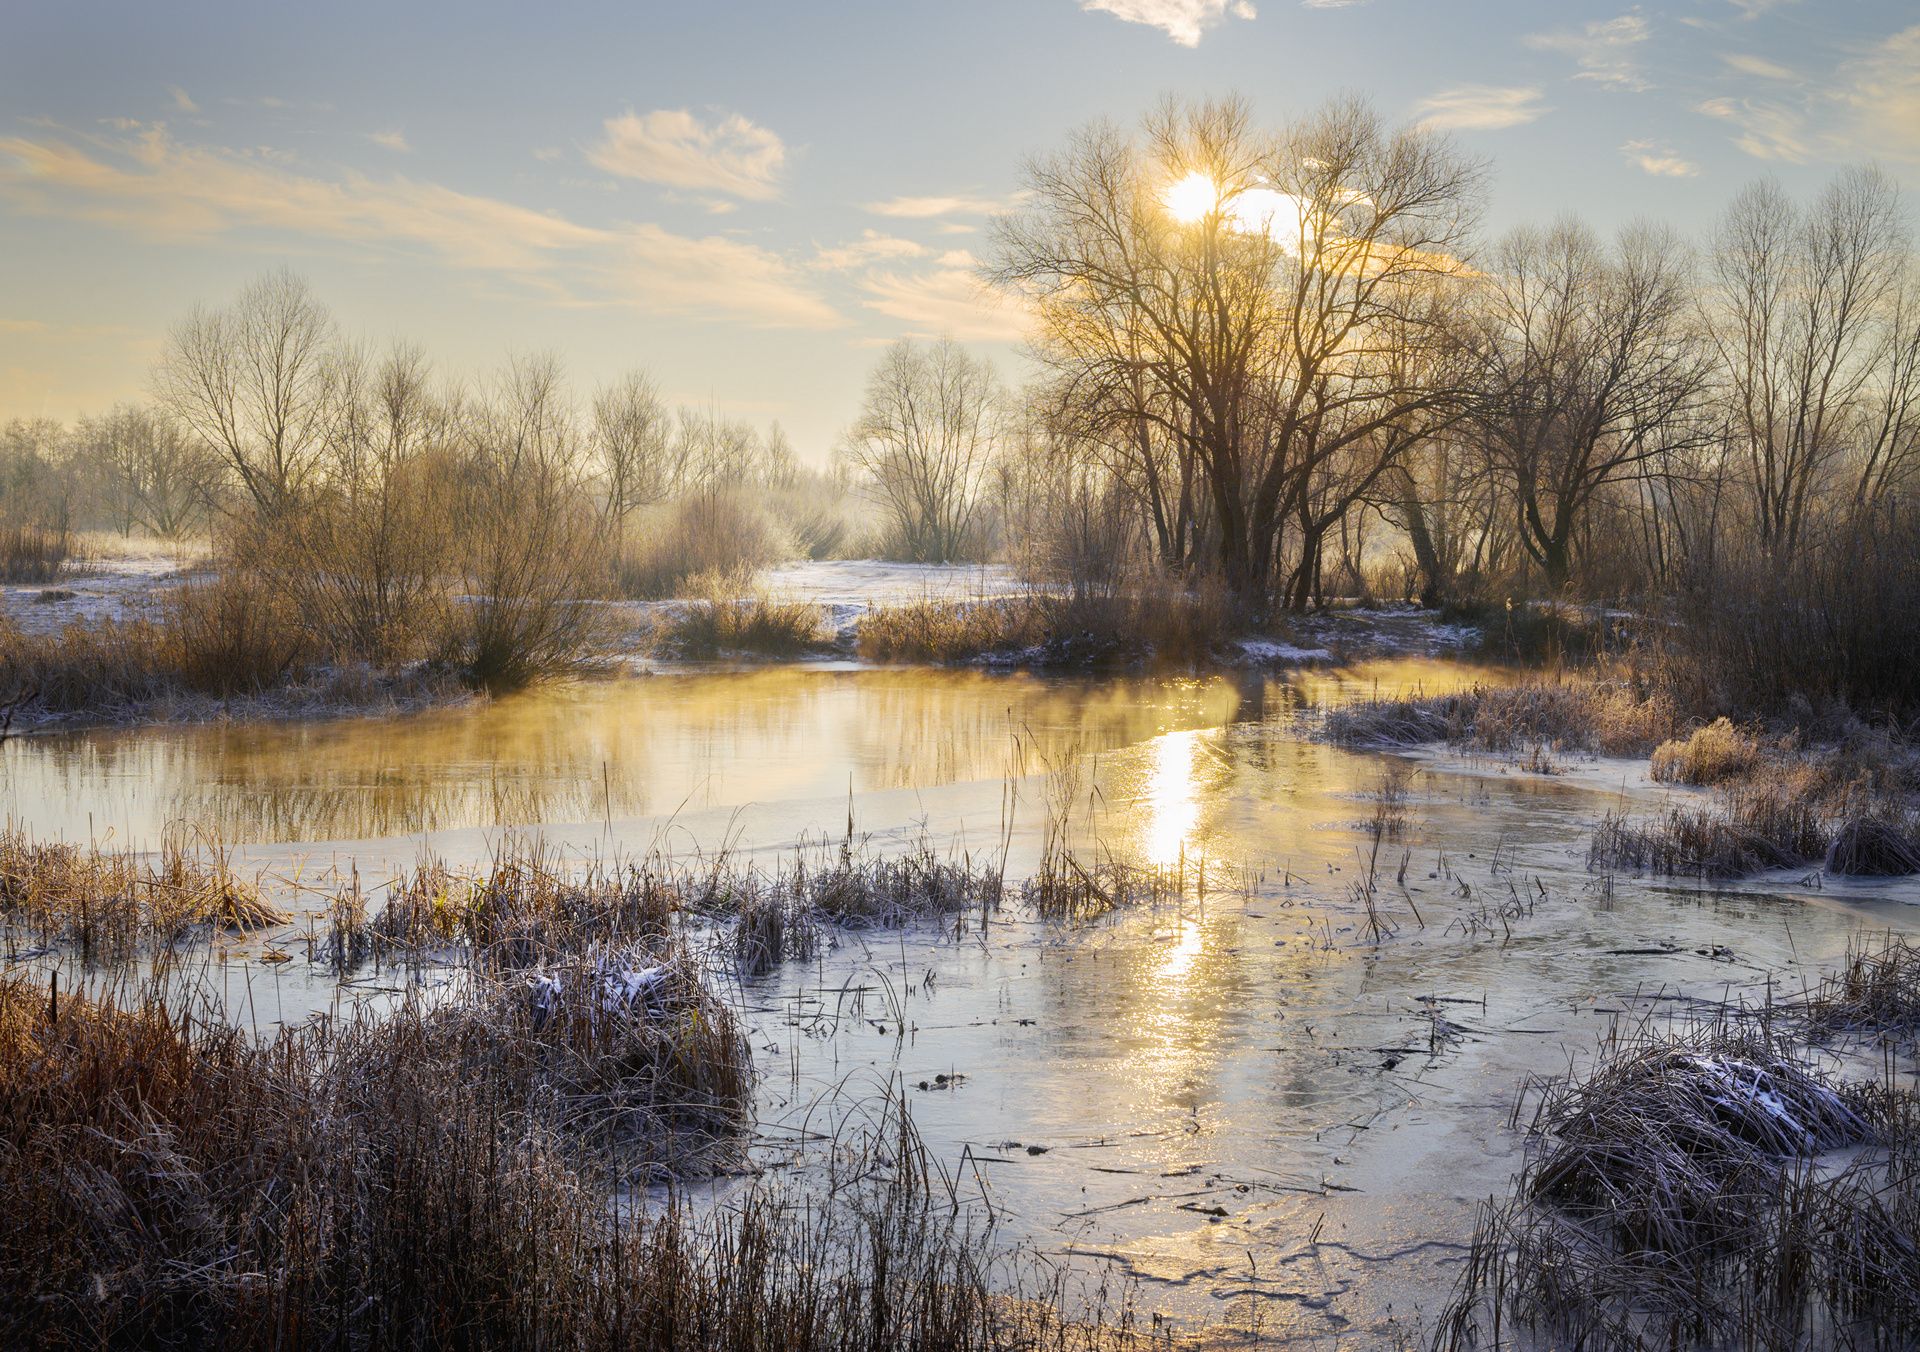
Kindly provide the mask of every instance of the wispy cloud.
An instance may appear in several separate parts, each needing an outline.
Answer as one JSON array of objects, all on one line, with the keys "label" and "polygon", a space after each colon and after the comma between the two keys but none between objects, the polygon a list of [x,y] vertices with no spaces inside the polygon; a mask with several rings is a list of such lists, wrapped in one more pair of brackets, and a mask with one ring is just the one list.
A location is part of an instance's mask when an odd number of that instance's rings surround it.
[{"label": "wispy cloud", "polygon": [[1190,47],[1197,46],[1206,31],[1217,26],[1230,16],[1245,20],[1256,18],[1256,7],[1248,0],[1081,0],[1082,10],[1107,13],[1124,21],[1160,28],[1176,43]]},{"label": "wispy cloud", "polygon": [[403,133],[397,129],[378,131],[369,134],[368,139],[386,149],[399,153],[408,153],[412,149]]},{"label": "wispy cloud", "polygon": [[178,86],[168,86],[167,92],[173,108],[177,111],[192,114],[200,112],[198,106],[187,93],[184,89]]},{"label": "wispy cloud", "polygon": [[1807,117],[1802,110],[1782,103],[1731,97],[1708,99],[1697,106],[1697,111],[1710,117],[1730,123],[1735,127],[1734,144],[1746,153],[1756,158],[1797,163],[1805,161],[1811,152],[1806,129]]},{"label": "wispy cloud", "polygon": [[1506,87],[1467,85],[1440,92],[1422,101],[1416,108],[1422,126],[1435,129],[1464,130],[1496,130],[1523,125],[1536,120],[1550,109],[1542,102],[1542,91],[1535,87]]},{"label": "wispy cloud", "polygon": [[1696,176],[1699,171],[1698,166],[1682,157],[1670,148],[1658,144],[1651,139],[1630,140],[1622,145],[1621,151],[1628,161],[1649,175],[1657,177],[1687,178]]},{"label": "wispy cloud", "polygon": [[1727,66],[1740,73],[1764,79],[1790,83],[1798,82],[1800,78],[1796,72],[1786,66],[1756,55],[1744,53],[1723,54],[1723,59]]},{"label": "wispy cloud", "polygon": [[865,209],[871,213],[894,218],[922,219],[954,215],[990,215],[1008,210],[1017,205],[1024,194],[1016,194],[1007,198],[959,195],[903,196],[866,203]]},{"label": "wispy cloud", "polygon": [[767,200],[777,196],[787,151],[779,135],[735,113],[709,123],[687,109],[662,109],[643,114],[628,113],[604,122],[602,139],[586,151],[588,159],[603,170],[619,176],[681,189],[719,193],[751,200]]},{"label": "wispy cloud", "polygon": [[903,322],[908,336],[929,337],[948,335],[963,341],[1018,342],[1027,337],[1030,319],[1020,303],[984,287],[970,266],[944,266],[922,273],[873,272],[862,280],[866,308]]},{"label": "wispy cloud", "polygon": [[1580,28],[1528,35],[1524,42],[1534,49],[1572,56],[1579,68],[1574,78],[1597,83],[1607,88],[1638,92],[1651,87],[1638,66],[1637,52],[1650,38],[1650,27],[1637,9],[1610,20],[1589,22]]},{"label": "wispy cloud", "polygon": [[1920,23],[1893,34],[1867,55],[1843,65],[1833,86],[1849,115],[1843,134],[1849,144],[1847,154],[1882,156],[1911,163],[1920,162]]},{"label": "wispy cloud", "polygon": [[507,202],[401,176],[375,178],[349,170],[329,176],[290,167],[273,155],[177,142],[163,126],[149,126],[125,138],[68,131],[36,137],[0,137],[0,195],[22,210],[119,228],[151,238],[183,240],[262,232],[278,239],[330,240],[365,247],[423,251],[450,266],[515,277],[569,304],[621,303],[663,313],[715,313],[752,324],[825,328],[839,319],[783,256],[735,239],[676,235],[652,224],[595,227]]},{"label": "wispy cloud", "polygon": [[844,245],[819,249],[814,260],[815,266],[832,271],[845,271],[883,261],[925,257],[930,251],[927,247],[913,240],[887,235],[870,229],[863,231],[859,239]]}]

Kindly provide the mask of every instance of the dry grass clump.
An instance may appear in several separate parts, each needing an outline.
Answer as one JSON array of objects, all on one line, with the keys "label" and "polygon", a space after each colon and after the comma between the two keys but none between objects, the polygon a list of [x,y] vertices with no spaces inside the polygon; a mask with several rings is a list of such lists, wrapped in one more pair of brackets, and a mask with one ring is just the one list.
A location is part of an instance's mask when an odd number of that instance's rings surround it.
[{"label": "dry grass clump", "polygon": [[927,599],[871,610],[861,620],[857,636],[860,654],[873,660],[934,662],[1013,661],[1035,666],[1115,666],[1151,661],[1188,666],[1208,660],[1218,645],[1241,627],[1225,593],[1216,586],[1185,587],[1157,572],[1132,578],[1112,589],[1072,592],[1037,592],[1015,597],[953,601]]},{"label": "dry grass clump", "polygon": [[64,945],[76,949],[83,963],[117,964],[171,947],[200,926],[247,931],[285,924],[288,917],[265,900],[257,885],[238,876],[219,842],[198,840],[177,824],[165,833],[157,860],[131,853],[34,842],[15,828],[0,829],[0,918],[4,918],[9,948],[22,936],[38,946]]},{"label": "dry grass clump", "polygon": [[1711,805],[1675,805],[1652,819],[1635,821],[1614,813],[1603,821],[1590,848],[1589,866],[1721,878],[1823,861],[1830,873],[1859,876],[1903,876],[1920,870],[1920,852],[1913,809],[1899,767],[1841,747],[1818,755],[1761,761],[1748,773],[1721,780]]},{"label": "dry grass clump", "polygon": [[693,1348],[757,1352],[1099,1348],[1132,1346],[1130,1327],[1066,1323],[1046,1283],[1022,1301],[1023,1272],[982,1249],[893,1097],[868,1130],[843,1134],[831,1158],[827,1203],[760,1182],[709,1210],[614,1201],[610,1185],[669,1148],[659,1135],[722,1120],[688,1110],[688,1083],[673,1058],[686,1021],[673,988],[608,988],[609,965],[545,1006],[540,986],[488,986],[433,1012],[412,1004],[380,1017],[319,1021],[258,1041],[221,1021],[188,1017],[147,991],[121,1004],[65,1000],[54,1019],[43,990],[0,980],[0,1283],[0,1341],[10,1346],[262,1347]]},{"label": "dry grass clump", "polygon": [[1875,939],[1850,941],[1846,959],[1839,971],[1828,976],[1799,1002],[1816,1037],[1837,1032],[1912,1032],[1920,1029],[1920,946],[1904,937],[1887,933]]},{"label": "dry grass clump", "polygon": [[1020,599],[983,599],[960,602],[924,599],[872,609],[860,620],[857,641],[860,654],[872,660],[944,663],[970,662],[986,655],[1024,650],[1039,646],[1047,637],[1039,610]]},{"label": "dry grass clump", "polygon": [[1643,754],[1670,731],[1678,717],[1670,699],[1656,691],[1643,691],[1626,682],[1609,680],[1532,681],[1512,686],[1479,686],[1455,694],[1362,702],[1328,712],[1324,727],[1329,739],[1348,745],[1405,747],[1442,741],[1466,749],[1505,754],[1521,754],[1546,750],[1593,755]]},{"label": "dry grass clump", "polygon": [[1675,805],[1658,817],[1636,821],[1619,812],[1606,815],[1589,848],[1589,868],[1708,878],[1735,878],[1770,869],[1800,866],[1819,860],[1826,852],[1829,833],[1817,805],[1787,785],[1743,787],[1726,795],[1721,805],[1695,808]]},{"label": "dry grass clump", "polygon": [[596,950],[540,966],[516,979],[479,981],[471,995],[429,1013],[420,1026],[425,1045],[395,1047],[396,1055],[425,1056],[457,1074],[498,1082],[554,1128],[571,1149],[587,1149],[617,1160],[622,1172],[658,1177],[736,1162],[737,1141],[751,1114],[752,1057],[735,1012],[708,990],[684,945],[673,941],[651,950]]},{"label": "dry grass clump", "polygon": [[856,854],[851,841],[842,843],[831,862],[809,868],[803,858],[776,880],[813,914],[848,928],[894,927],[922,918],[947,916],[997,905],[1003,892],[1000,872],[975,866],[969,857],[942,858],[925,839],[899,855],[885,857]]},{"label": "dry grass clump", "polygon": [[1523,1332],[1540,1345],[1622,1350],[1687,1346],[1791,1348],[1909,1346],[1920,1333],[1920,1143],[1911,1091],[1832,1080],[1795,1059],[1790,1045],[1723,1025],[1666,1037],[1644,1034],[1607,1044],[1588,1078],[1551,1083],[1540,1094],[1525,1164],[1509,1201],[1487,1207],[1462,1281],[1442,1319],[1437,1344],[1448,1349],[1509,1344]]},{"label": "dry grass clump", "polygon": [[72,551],[72,538],[65,528],[50,529],[32,525],[14,523],[0,526],[0,582],[22,584],[43,584],[55,580]]},{"label": "dry grass clump", "polygon": [[1916,842],[1911,827],[1870,816],[1857,816],[1844,821],[1833,834],[1826,856],[1826,871],[1841,876],[1879,877],[1900,877],[1920,873],[1920,842]]},{"label": "dry grass clump", "polygon": [[1659,782],[1711,786],[1750,773],[1760,766],[1761,748],[1756,738],[1736,726],[1725,716],[1692,731],[1685,739],[1666,740],[1654,750],[1650,763],[1651,777]]},{"label": "dry grass clump", "polygon": [[702,907],[715,880],[673,871],[658,861],[620,866],[595,863],[569,872],[557,857],[523,841],[507,847],[482,873],[459,873],[437,860],[428,860],[392,883],[385,906],[372,915],[357,885],[341,892],[331,905],[325,942],[327,959],[340,970],[365,962],[452,960],[489,972],[519,971],[542,963],[576,956],[593,945],[651,944],[671,934],[676,913]]},{"label": "dry grass clump", "polygon": [[722,588],[714,587],[715,595],[682,607],[662,626],[661,638],[674,651],[689,658],[711,658],[729,654],[751,654],[772,657],[789,657],[822,651],[832,646],[835,639],[819,607],[805,602],[779,601],[758,595],[734,596],[717,594]]}]

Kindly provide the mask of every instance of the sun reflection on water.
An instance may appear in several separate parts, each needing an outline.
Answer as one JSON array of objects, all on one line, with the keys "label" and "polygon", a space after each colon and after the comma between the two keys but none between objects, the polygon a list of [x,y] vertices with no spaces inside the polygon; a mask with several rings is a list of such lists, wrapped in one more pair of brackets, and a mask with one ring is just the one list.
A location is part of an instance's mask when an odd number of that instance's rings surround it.
[{"label": "sun reflection on water", "polygon": [[1195,769],[1202,729],[1194,729],[1164,734],[1154,741],[1146,788],[1147,821],[1142,844],[1147,863],[1157,867],[1170,867],[1180,863],[1199,820],[1200,804]]}]

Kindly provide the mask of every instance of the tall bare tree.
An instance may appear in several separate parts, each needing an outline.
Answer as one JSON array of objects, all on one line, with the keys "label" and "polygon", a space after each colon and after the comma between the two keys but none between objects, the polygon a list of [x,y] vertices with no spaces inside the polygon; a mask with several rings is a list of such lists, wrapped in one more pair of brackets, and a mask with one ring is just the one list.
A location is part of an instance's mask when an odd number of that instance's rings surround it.
[{"label": "tall bare tree", "polygon": [[1708,370],[1693,326],[1687,250],[1668,232],[1632,227],[1609,250],[1584,226],[1570,219],[1544,231],[1524,227],[1507,237],[1496,252],[1482,288],[1483,342],[1475,423],[1491,461],[1513,495],[1521,543],[1557,590],[1569,577],[1576,534],[1599,492],[1700,434],[1693,414]]},{"label": "tall bare tree", "polygon": [[590,443],[604,487],[605,512],[615,521],[624,520],[633,510],[662,501],[677,489],[681,475],[674,453],[672,419],[652,377],[636,370],[597,392],[592,401]]},{"label": "tall bare tree", "polygon": [[993,281],[1026,294],[1040,316],[1037,348],[1066,386],[1153,425],[1191,449],[1203,479],[1219,566],[1234,591],[1262,602],[1276,589],[1293,605],[1305,605],[1317,582],[1321,540],[1355,503],[1370,495],[1399,454],[1461,417],[1463,405],[1451,309],[1443,301],[1464,271],[1459,263],[1477,206],[1481,170],[1430,133],[1387,130],[1363,103],[1340,99],[1277,135],[1260,133],[1243,101],[1163,105],[1135,140],[1104,124],[1078,134],[1065,152],[1028,168],[1029,209],[999,226]]},{"label": "tall bare tree", "polygon": [[155,375],[156,393],[169,412],[227,466],[250,502],[269,516],[283,514],[312,481],[324,459],[336,403],[333,397],[337,342],[334,322],[303,279],[283,268],[251,283],[232,306],[223,310],[197,309],[173,331]]}]

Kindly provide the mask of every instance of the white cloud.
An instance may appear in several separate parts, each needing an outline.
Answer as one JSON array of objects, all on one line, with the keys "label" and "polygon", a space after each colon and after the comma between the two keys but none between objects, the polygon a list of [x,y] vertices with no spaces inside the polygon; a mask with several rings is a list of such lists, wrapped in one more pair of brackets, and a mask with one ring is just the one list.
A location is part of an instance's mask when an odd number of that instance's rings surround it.
[{"label": "white cloud", "polygon": [[1698,175],[1698,166],[1680,156],[1670,148],[1658,145],[1653,140],[1630,140],[1622,145],[1620,152],[1633,164],[1649,175],[1660,177],[1689,178]]},{"label": "white cloud", "polygon": [[408,153],[412,149],[403,133],[396,129],[370,133],[368,139],[384,148],[399,153]]},{"label": "white cloud", "polygon": [[1638,66],[1636,51],[1651,37],[1648,23],[1636,10],[1610,20],[1589,22],[1581,28],[1526,36],[1525,43],[1534,49],[1570,55],[1580,68],[1575,78],[1598,83],[1604,87],[1635,92],[1651,88]]},{"label": "white cloud", "polygon": [[990,215],[1008,210],[1017,205],[1024,195],[1015,194],[1004,199],[962,195],[905,196],[867,203],[864,209],[875,214],[897,218],[920,219],[951,215]]},{"label": "white cloud", "polygon": [[1756,55],[1740,53],[1723,55],[1723,59],[1729,67],[1744,74],[1752,75],[1760,78],[1796,84],[1800,77],[1788,67]]},{"label": "white cloud", "polygon": [[1698,105],[1697,112],[1732,123],[1736,129],[1734,143],[1743,151],[1756,158],[1797,163],[1805,161],[1811,152],[1807,139],[1805,114],[1783,104],[1754,100],[1723,97],[1708,100]]},{"label": "white cloud", "polygon": [[1538,88],[1468,85],[1440,92],[1422,101],[1415,110],[1421,117],[1421,125],[1432,129],[1494,130],[1523,125],[1537,119],[1550,109],[1541,102],[1542,94]]},{"label": "white cloud", "polygon": [[660,312],[714,314],[753,324],[827,328],[840,319],[781,255],[739,241],[676,235],[652,224],[603,228],[403,176],[373,178],[350,170],[331,178],[287,168],[271,155],[180,143],[154,125],[126,138],[69,133],[38,138],[0,137],[0,195],[26,211],[119,228],[153,238],[185,240],[259,232],[285,239],[328,240],[366,247],[424,251],[451,266],[516,277],[571,303],[622,303]]},{"label": "white cloud", "polygon": [[638,115],[631,112],[603,123],[603,138],[586,152],[590,162],[615,175],[675,188],[720,193],[755,201],[775,198],[787,153],[779,135],[735,113],[710,123],[686,109],[664,109]]},{"label": "white cloud", "polygon": [[1255,6],[1248,0],[1080,0],[1083,11],[1108,13],[1124,21],[1160,28],[1178,44],[1190,47],[1197,45],[1206,31],[1220,24],[1229,16],[1252,21],[1256,16]]},{"label": "white cloud", "polygon": [[169,86],[167,91],[173,107],[178,111],[191,114],[199,112],[199,107],[182,87],[176,86]]},{"label": "white cloud", "polygon": [[1028,335],[1028,316],[1019,301],[999,295],[982,285],[971,269],[945,268],[919,274],[872,273],[862,281],[866,307],[905,323],[909,336],[930,337],[948,335],[963,341],[1019,342]]},{"label": "white cloud", "polygon": [[870,229],[863,232],[859,240],[833,248],[819,249],[814,265],[828,270],[845,271],[880,261],[924,257],[929,251],[926,247],[912,240],[885,235]]}]

